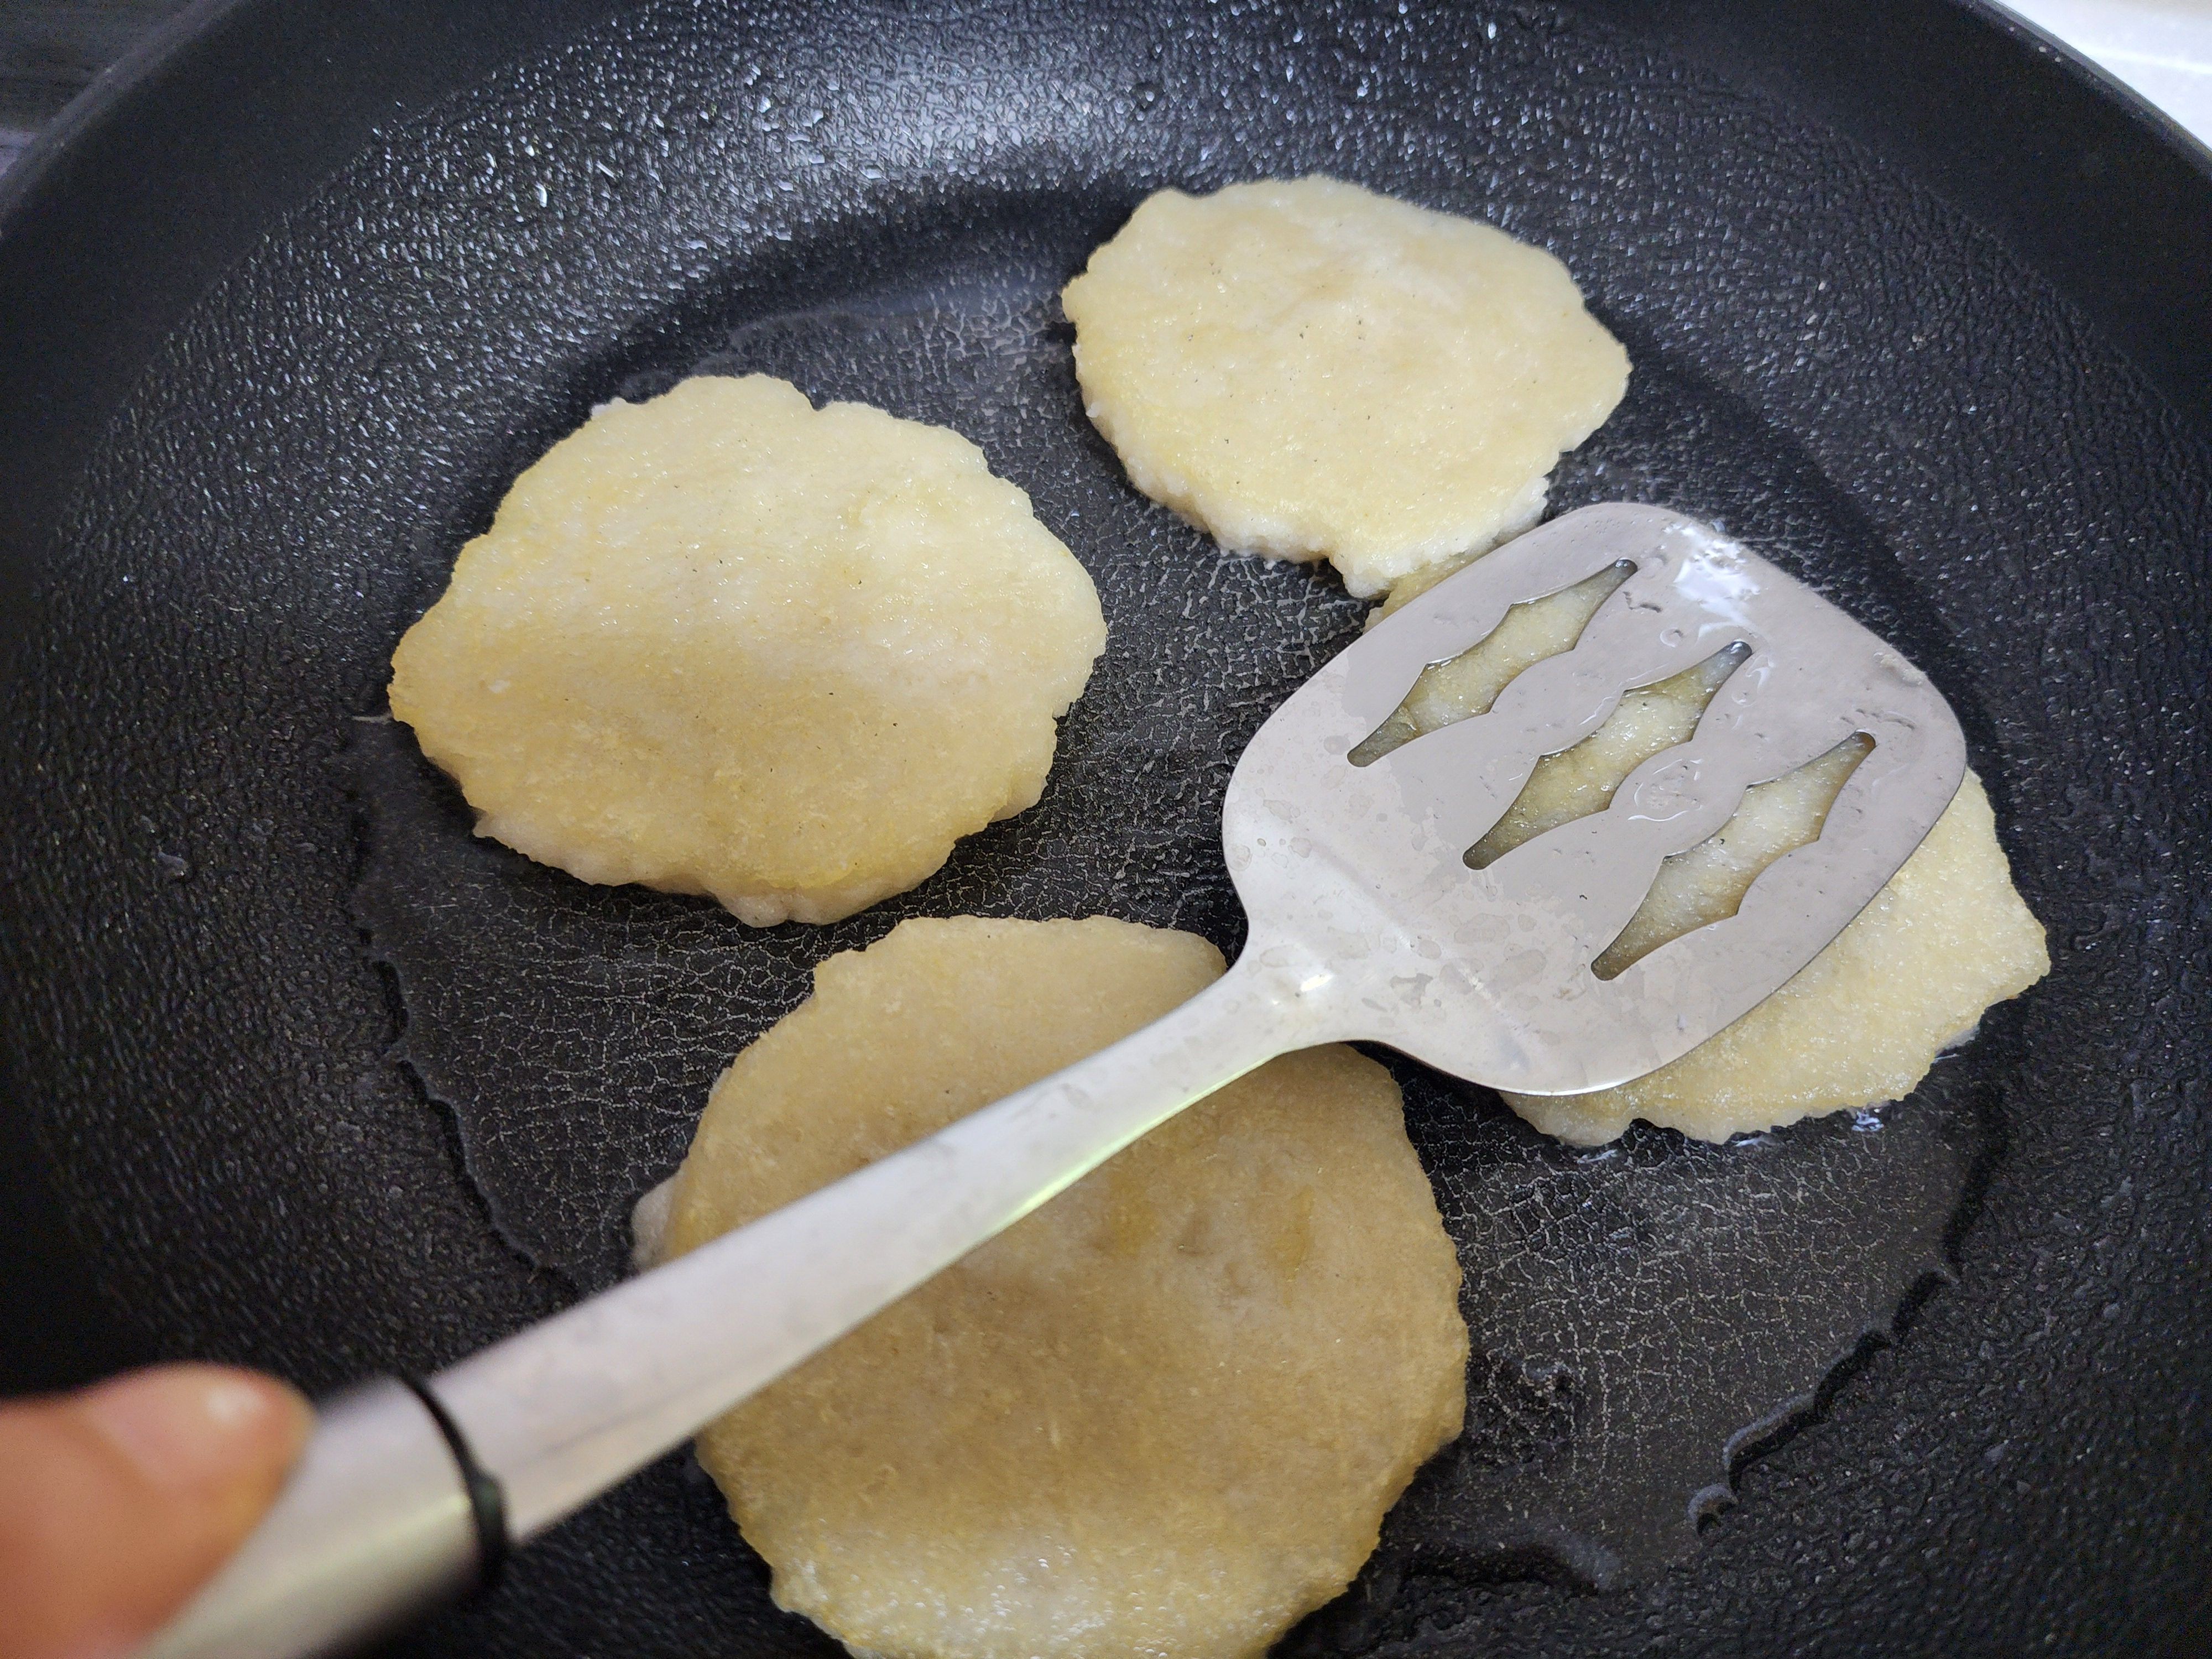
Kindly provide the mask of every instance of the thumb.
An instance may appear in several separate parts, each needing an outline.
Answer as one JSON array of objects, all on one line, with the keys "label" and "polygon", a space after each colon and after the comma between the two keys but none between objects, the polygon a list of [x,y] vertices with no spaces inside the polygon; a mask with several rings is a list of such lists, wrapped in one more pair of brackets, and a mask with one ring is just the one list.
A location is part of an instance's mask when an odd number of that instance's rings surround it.
[{"label": "thumb", "polygon": [[76,1394],[0,1406],[0,1659],[101,1659],[125,1654],[176,1610],[238,1546],[276,1496],[312,1425],[307,1404],[287,1385],[249,1371],[191,1364],[133,1373]]}]

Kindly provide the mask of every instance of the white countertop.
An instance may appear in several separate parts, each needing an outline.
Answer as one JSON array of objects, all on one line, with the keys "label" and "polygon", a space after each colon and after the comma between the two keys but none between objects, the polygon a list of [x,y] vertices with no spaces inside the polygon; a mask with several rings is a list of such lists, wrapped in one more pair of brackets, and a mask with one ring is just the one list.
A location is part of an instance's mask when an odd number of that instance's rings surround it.
[{"label": "white countertop", "polygon": [[2207,145],[2212,147],[2212,0],[2005,0],[2011,9],[2086,56],[2166,112]]}]

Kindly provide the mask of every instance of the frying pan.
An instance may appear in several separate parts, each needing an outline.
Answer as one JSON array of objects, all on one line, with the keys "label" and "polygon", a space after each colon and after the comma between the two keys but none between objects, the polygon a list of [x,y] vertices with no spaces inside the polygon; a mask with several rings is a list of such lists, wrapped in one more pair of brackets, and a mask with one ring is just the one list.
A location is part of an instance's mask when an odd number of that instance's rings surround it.
[{"label": "frying pan", "polygon": [[[1470,1431],[1416,1480],[1353,1590],[1285,1638],[1291,1653],[2201,1651],[2212,1640],[2208,1241],[2206,688],[2212,588],[2212,158],[2017,23],[1938,0],[1242,6],[1217,2],[787,6],[250,0],[192,9],[0,185],[0,543],[6,578],[0,978],[6,1383],[50,1386],[155,1355],[260,1363],[319,1389],[374,1370],[429,1370],[619,1273],[628,1202],[674,1164],[714,1073],[805,993],[811,964],[916,914],[1116,915],[1239,941],[1213,836],[1227,765],[1275,702],[1358,629],[1361,611],[1322,572],[1232,559],[1133,492],[1082,416],[1053,294],[1148,190],[1322,170],[1493,222],[1561,255],[1636,363],[1629,400],[1556,477],[1553,504],[1646,498],[1722,523],[1903,644],[1960,709],[2025,897],[2050,927],[2055,971],[1902,1103],[1711,1148],[1642,1128],[1599,1155],[1546,1144],[1488,1097],[1393,1060],[1468,1277]],[[1114,635],[1037,809],[971,840],[931,883],[835,928],[750,931],[702,901],[584,886],[471,837],[465,807],[382,713],[388,652],[516,473],[605,398],[756,368],[966,431],[1094,573]],[[653,1467],[516,1561],[496,1590],[396,1643],[406,1653],[826,1654],[828,1639],[778,1612],[713,1492],[681,1456]]]}]

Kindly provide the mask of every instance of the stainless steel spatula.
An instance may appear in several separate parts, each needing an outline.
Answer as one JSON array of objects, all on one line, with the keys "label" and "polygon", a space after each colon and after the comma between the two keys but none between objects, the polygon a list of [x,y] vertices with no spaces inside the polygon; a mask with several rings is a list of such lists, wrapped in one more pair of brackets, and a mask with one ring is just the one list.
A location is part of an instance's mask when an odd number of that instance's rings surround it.
[{"label": "stainless steel spatula", "polygon": [[[334,1399],[278,1505],[235,1559],[148,1651],[169,1658],[273,1659],[332,1650],[489,1575],[510,1546],[526,1541],[1025,1214],[1183,1107],[1281,1053],[1334,1040],[1374,1039],[1471,1081],[1534,1095],[1583,1093],[1648,1073],[1730,1024],[1794,975],[1872,899],[1937,821],[1964,775],[1964,739],[1945,701],[1900,654],[1799,583],[1704,526],[1660,508],[1614,504],[1583,509],[1525,535],[1415,599],[1336,658],[1272,716],[1241,757],[1224,800],[1224,854],[1251,923],[1244,953],[1213,988],[1136,1035],[782,1210],[484,1351],[422,1385],[377,1381]],[[1632,916],[1662,861],[1719,830],[1751,785],[1785,775],[1856,733],[1873,739],[1812,842],[1781,858],[1753,883],[1736,915],[1669,942],[1607,981],[1591,966]],[[1510,808],[1538,761],[1595,732],[1628,690],[1663,680],[1735,645],[1745,653],[1686,744],[1653,757],[1621,783],[1607,811],[1549,830],[1477,872],[1464,855]],[[1633,568],[1569,651],[1526,669],[1485,712],[1359,765],[1350,756],[1400,705],[1420,673],[1488,636],[1509,610],[1621,563]]]}]

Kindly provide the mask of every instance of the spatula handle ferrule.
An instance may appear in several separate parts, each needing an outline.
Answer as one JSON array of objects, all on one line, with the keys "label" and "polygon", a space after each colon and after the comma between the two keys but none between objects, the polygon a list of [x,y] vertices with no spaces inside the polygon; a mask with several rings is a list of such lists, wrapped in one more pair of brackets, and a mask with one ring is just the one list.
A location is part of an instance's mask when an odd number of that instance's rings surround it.
[{"label": "spatula handle ferrule", "polygon": [[450,1424],[410,1385],[386,1377],[351,1389],[322,1406],[315,1431],[273,1508],[220,1573],[143,1650],[139,1659],[291,1659],[343,1651],[479,1582],[503,1548],[495,1492],[451,1435]]}]

